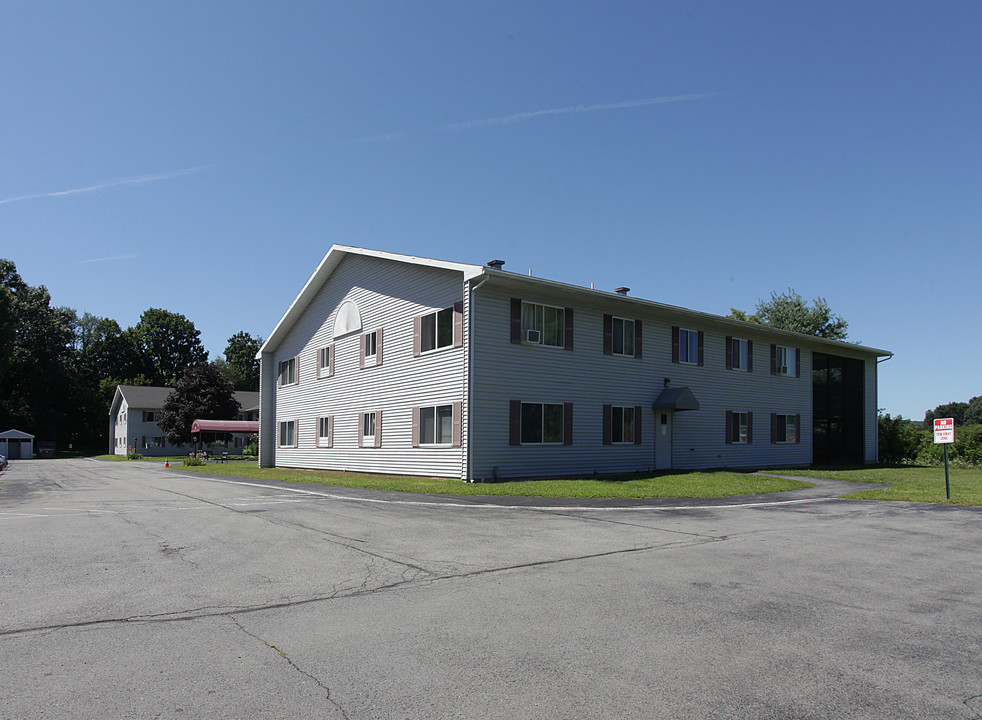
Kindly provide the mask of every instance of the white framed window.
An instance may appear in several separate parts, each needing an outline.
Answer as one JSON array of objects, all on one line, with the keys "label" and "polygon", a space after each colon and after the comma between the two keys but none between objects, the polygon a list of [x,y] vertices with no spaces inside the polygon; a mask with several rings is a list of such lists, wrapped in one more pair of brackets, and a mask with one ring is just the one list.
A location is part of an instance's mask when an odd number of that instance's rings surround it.
[{"label": "white framed window", "polygon": [[280,362],[279,364],[278,383],[281,387],[298,383],[297,364],[297,358],[294,357]]},{"label": "white framed window", "polygon": [[798,377],[798,357],[796,348],[776,345],[772,345],[772,371],[774,374],[792,377]]},{"label": "white framed window", "polygon": [[317,378],[322,378],[334,376],[334,344],[318,349],[317,354]]},{"label": "white framed window", "polygon": [[777,443],[795,443],[799,442],[800,438],[799,430],[800,418],[799,414],[783,414],[777,413],[772,415],[772,442]]},{"label": "white framed window", "polygon": [[748,340],[726,336],[726,365],[727,369],[747,371],[752,371],[753,356],[753,342]]},{"label": "white framed window", "polygon": [[291,420],[278,423],[279,427],[279,447],[297,447],[297,421]]},{"label": "white framed window", "polygon": [[611,443],[616,444],[634,444],[635,437],[636,408],[632,406],[623,407],[618,406],[611,406]]},{"label": "white framed window", "polygon": [[381,447],[381,435],[382,411],[370,411],[359,414],[359,447]]},{"label": "white framed window", "polygon": [[699,356],[699,337],[697,331],[679,328],[679,362],[684,363],[697,364]]},{"label": "white framed window", "polygon": [[143,445],[144,449],[157,448],[163,448],[165,445],[165,438],[162,436],[143,436]]},{"label": "white framed window", "polygon": [[611,323],[611,353],[617,355],[635,356],[635,321],[617,317],[613,317]]},{"label": "white framed window", "polygon": [[360,345],[360,357],[359,366],[363,369],[367,366],[376,366],[382,364],[383,344],[383,328],[377,330],[365,333],[361,336]]},{"label": "white framed window", "polygon": [[419,414],[418,427],[418,445],[451,445],[453,441],[453,405],[448,404],[431,407],[422,407],[418,409]]},{"label": "white framed window", "polygon": [[420,352],[426,352],[454,345],[454,327],[455,319],[453,306],[420,316]]},{"label": "white framed window", "polygon": [[566,346],[564,331],[565,331],[565,309],[560,307],[531,303],[523,301],[521,305],[521,342],[529,344],[539,344],[547,346],[562,348]]},{"label": "white framed window", "polygon": [[324,448],[333,448],[333,416],[324,416],[317,419],[318,436],[317,437],[317,447]]},{"label": "white framed window", "polygon": [[727,411],[726,416],[726,440],[727,444],[752,444],[752,413],[748,412],[737,412]]},{"label": "white framed window", "polygon": [[564,440],[564,404],[536,403],[523,403],[521,405],[521,444],[562,444]]}]

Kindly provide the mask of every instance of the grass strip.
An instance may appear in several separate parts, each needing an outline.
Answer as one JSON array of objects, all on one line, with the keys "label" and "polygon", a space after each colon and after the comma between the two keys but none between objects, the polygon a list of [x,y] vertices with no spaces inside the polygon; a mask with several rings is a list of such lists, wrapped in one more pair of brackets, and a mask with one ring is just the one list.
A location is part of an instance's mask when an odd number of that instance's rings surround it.
[{"label": "grass strip", "polygon": [[779,492],[813,486],[806,482],[739,472],[722,471],[680,472],[616,476],[600,478],[576,478],[553,480],[504,481],[495,483],[466,483],[456,479],[365,474],[331,471],[260,468],[255,462],[235,461],[227,463],[210,463],[197,467],[185,467],[179,461],[170,463],[172,467],[185,471],[255,479],[285,481],[425,494],[583,498],[667,498],[722,497]]},{"label": "grass strip", "polygon": [[876,483],[892,485],[888,488],[860,491],[843,496],[855,499],[901,501],[974,506],[982,506],[982,468],[951,467],[949,471],[951,501],[946,500],[945,477],[944,468],[932,466],[871,466],[859,468],[838,469],[772,470],[768,472],[804,477],[826,478],[861,483]]}]

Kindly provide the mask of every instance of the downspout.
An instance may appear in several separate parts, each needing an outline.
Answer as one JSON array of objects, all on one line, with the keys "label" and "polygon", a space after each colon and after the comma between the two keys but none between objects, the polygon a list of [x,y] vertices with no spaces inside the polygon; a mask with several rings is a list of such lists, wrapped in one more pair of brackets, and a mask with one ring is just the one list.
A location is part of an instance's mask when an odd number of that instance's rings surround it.
[{"label": "downspout", "polygon": [[[894,358],[892,353],[881,359],[877,359],[875,364],[876,376],[876,385],[877,393],[875,405],[877,406],[877,415],[878,413],[878,404],[879,382],[879,372],[878,367],[881,362],[885,362]],[[878,418],[877,420],[877,428],[874,445],[876,458],[875,463],[879,463],[879,431]]]},{"label": "downspout", "polygon": [[464,282],[469,286],[468,309],[467,360],[467,377],[466,381],[467,401],[467,411],[466,456],[466,471],[463,480],[467,482],[473,482],[472,469],[472,435],[471,431],[473,423],[473,365],[474,361],[473,344],[474,318],[475,313],[474,292],[491,278],[486,272],[484,278],[476,285],[470,286],[470,280]]}]

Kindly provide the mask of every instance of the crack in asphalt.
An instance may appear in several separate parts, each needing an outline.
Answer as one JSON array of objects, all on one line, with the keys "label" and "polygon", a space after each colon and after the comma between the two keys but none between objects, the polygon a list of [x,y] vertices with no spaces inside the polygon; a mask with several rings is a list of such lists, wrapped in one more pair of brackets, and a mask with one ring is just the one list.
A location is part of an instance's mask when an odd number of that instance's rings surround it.
[{"label": "crack in asphalt", "polygon": [[332,695],[330,687],[324,684],[318,677],[302,668],[279,647],[256,634],[245,628],[232,613],[227,618],[245,634],[260,642],[266,647],[276,652],[282,658],[299,674],[311,680],[326,693],[326,698],[340,713],[345,720],[349,720],[349,717],[343,708]]},{"label": "crack in asphalt", "polygon": [[[341,599],[347,599],[426,584],[472,578],[492,574],[548,566],[612,556],[656,550],[674,549],[683,545],[701,544],[721,541],[717,539],[705,539],[700,541],[641,546],[568,557],[534,561],[465,572],[428,577],[400,580],[372,588],[366,587],[373,574],[370,565],[366,574],[366,580],[359,589],[348,591],[337,591],[328,595],[322,595],[294,600],[235,606],[206,606],[199,608],[115,618],[105,618],[47,625],[0,630],[0,637],[5,637],[58,630],[77,629],[116,624],[184,622],[217,617],[224,617],[297,607]],[[403,574],[410,571],[407,567]]]}]

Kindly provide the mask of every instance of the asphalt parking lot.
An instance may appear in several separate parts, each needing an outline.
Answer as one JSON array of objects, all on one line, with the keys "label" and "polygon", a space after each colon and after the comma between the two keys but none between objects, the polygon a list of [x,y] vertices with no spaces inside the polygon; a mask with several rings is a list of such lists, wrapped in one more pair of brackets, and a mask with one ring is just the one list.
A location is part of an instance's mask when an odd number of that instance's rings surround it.
[{"label": "asphalt parking lot", "polygon": [[15,462],[0,477],[0,603],[0,718],[686,718],[982,718],[982,509],[834,499],[838,485],[768,498],[633,504],[524,501],[514,506],[465,498],[435,498],[320,486],[241,482],[140,463],[52,460]]}]

